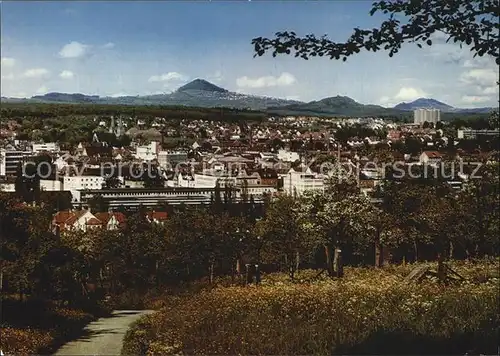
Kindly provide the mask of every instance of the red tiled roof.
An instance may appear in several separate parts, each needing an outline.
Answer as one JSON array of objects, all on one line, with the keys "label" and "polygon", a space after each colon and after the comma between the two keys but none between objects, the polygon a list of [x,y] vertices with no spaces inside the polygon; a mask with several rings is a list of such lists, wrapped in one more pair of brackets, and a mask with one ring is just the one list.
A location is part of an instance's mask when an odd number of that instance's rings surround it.
[{"label": "red tiled roof", "polygon": [[80,217],[87,212],[83,210],[81,211],[61,211],[56,213],[53,219],[53,223],[57,224],[55,225],[60,225],[63,229],[65,225],[71,225],[75,223],[78,219]]},{"label": "red tiled roof", "polygon": [[104,212],[100,213],[95,213],[94,216],[102,222],[106,224],[109,220],[111,217],[110,213]]},{"label": "red tiled roof", "polygon": [[167,212],[160,212],[154,211],[152,212],[148,212],[147,215],[149,219],[155,219],[160,221],[162,220],[166,220],[168,215]]},{"label": "red tiled roof", "polygon": [[442,158],[442,154],[437,151],[426,151],[422,152],[424,153],[430,158]]},{"label": "red tiled roof", "polygon": [[110,219],[114,216],[116,220],[117,220],[119,224],[125,223],[125,221],[126,219],[124,214],[119,212],[110,212],[112,213],[106,212],[102,212],[104,213],[98,213],[94,214],[99,220],[106,224],[108,223]]},{"label": "red tiled roof", "polygon": [[56,213],[54,217],[54,222],[57,224],[65,223],[68,219],[74,215],[74,213],[69,211],[60,211]]},{"label": "red tiled roof", "polygon": [[359,181],[361,189],[362,188],[374,188],[375,186],[375,180],[369,179],[367,179],[363,180],[363,179]]},{"label": "red tiled roof", "polygon": [[117,213],[112,213],[112,214],[117,220],[120,224],[126,222],[126,218],[124,214],[120,212],[115,212]]},{"label": "red tiled roof", "polygon": [[71,216],[64,222],[67,225],[71,225],[75,223],[80,217],[86,213],[86,211],[82,210],[81,211],[77,211],[73,212]]},{"label": "red tiled roof", "polygon": [[89,219],[86,223],[86,225],[94,225],[94,226],[98,225],[102,225],[102,222],[96,218],[93,218]]}]

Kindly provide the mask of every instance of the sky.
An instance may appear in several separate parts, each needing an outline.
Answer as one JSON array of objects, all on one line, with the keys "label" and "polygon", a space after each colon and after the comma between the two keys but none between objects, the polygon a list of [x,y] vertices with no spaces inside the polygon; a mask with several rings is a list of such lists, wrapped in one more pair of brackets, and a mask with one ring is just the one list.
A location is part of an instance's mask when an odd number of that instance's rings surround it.
[{"label": "sky", "polygon": [[272,37],[276,31],[293,30],[299,35],[314,33],[318,35],[326,34],[335,41],[347,40],[354,27],[373,28],[380,24],[385,15],[370,16],[371,1],[258,1],[130,1],[126,2],[80,1],[16,1],[1,1],[1,95],[9,97],[28,97],[49,92],[81,93],[104,96],[145,95],[170,92],[193,79],[201,78],[234,92],[309,101],[340,95],[348,96],[361,103],[388,106],[422,97],[433,98],[457,107],[498,106],[498,68],[491,58],[473,58],[468,49],[446,43],[443,35],[437,34],[431,47],[418,48],[415,44],[408,44],[391,59],[386,52],[362,52],[344,62],[318,58],[307,61],[289,56],[266,56],[254,58],[251,39],[257,37]]}]

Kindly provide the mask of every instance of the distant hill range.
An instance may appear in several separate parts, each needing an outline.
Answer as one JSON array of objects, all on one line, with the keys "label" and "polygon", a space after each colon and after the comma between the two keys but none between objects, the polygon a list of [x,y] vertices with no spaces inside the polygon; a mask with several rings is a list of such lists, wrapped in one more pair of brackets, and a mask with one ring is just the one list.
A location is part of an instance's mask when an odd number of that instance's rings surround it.
[{"label": "distant hill range", "polygon": [[387,108],[377,105],[365,105],[345,96],[337,96],[325,98],[319,101],[305,102],[268,97],[249,95],[232,92],[202,79],[196,79],[182,86],[172,93],[141,96],[104,97],[76,93],[72,94],[54,92],[27,98],[1,98],[1,102],[34,103],[102,104],[119,105],[153,105],[203,107],[221,107],[265,111],[271,114],[284,115],[333,116],[396,116],[409,115],[409,111],[419,108],[435,108],[447,113],[487,113],[493,108],[459,109],[433,99],[420,98],[410,103],[401,103],[392,108]]},{"label": "distant hill range", "polygon": [[445,113],[488,113],[494,109],[490,107],[478,108],[472,108],[466,109],[453,107],[447,104],[434,99],[428,98],[420,98],[408,103],[404,102],[397,105],[393,108],[402,111],[411,111],[422,108],[427,109],[433,108],[438,109]]},{"label": "distant hill range", "polygon": [[329,97],[318,101],[314,101],[307,103],[296,103],[280,107],[271,107],[267,109],[270,113],[284,114],[288,113],[292,115],[320,115],[331,116],[335,115],[346,116],[358,116],[362,117],[371,116],[399,116],[405,113],[400,110],[389,108],[385,108],[381,106],[368,104],[369,105],[362,104],[346,96],[337,96],[333,97]]}]

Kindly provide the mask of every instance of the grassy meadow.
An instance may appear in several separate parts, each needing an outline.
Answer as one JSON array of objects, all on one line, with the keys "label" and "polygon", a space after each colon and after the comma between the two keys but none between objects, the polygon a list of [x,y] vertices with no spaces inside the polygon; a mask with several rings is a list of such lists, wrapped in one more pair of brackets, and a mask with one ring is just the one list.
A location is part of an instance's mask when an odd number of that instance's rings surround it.
[{"label": "grassy meadow", "polygon": [[404,278],[416,265],[392,266],[383,269],[365,268],[346,268],[344,279],[334,280],[323,277],[313,280],[318,271],[301,271],[293,282],[282,274],[265,275],[260,286],[228,286],[226,281],[194,293],[155,299],[154,305],[161,308],[160,312],[142,319],[133,326],[125,338],[123,355],[208,354],[239,354],[243,355],[302,354],[497,354],[499,325],[498,260],[450,263],[454,270],[467,279],[463,282],[443,286],[430,278],[418,284],[404,282]]}]

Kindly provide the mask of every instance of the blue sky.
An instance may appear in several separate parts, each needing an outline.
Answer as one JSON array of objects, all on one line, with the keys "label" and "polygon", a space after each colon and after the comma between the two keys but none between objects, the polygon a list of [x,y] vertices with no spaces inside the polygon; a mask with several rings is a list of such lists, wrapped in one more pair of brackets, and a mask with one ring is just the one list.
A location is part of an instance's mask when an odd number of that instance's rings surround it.
[{"label": "blue sky", "polygon": [[458,107],[497,106],[498,89],[495,83],[498,77],[498,70],[493,61],[486,58],[473,59],[467,49],[444,43],[442,36],[437,35],[433,46],[421,49],[409,43],[396,57],[389,58],[387,53],[361,53],[345,62],[320,58],[308,61],[287,57],[253,57],[252,37],[271,36],[277,31],[293,30],[299,34],[325,34],[337,41],[346,39],[354,27],[372,28],[381,22],[383,15],[369,16],[371,1],[233,1],[103,2],[49,1],[37,2],[10,1],[1,3],[1,18],[2,96],[24,97],[55,91],[103,95],[139,95],[169,92],[192,79],[203,78],[232,91],[310,101],[337,95],[347,95],[360,102],[388,106],[422,97],[431,97]]}]

